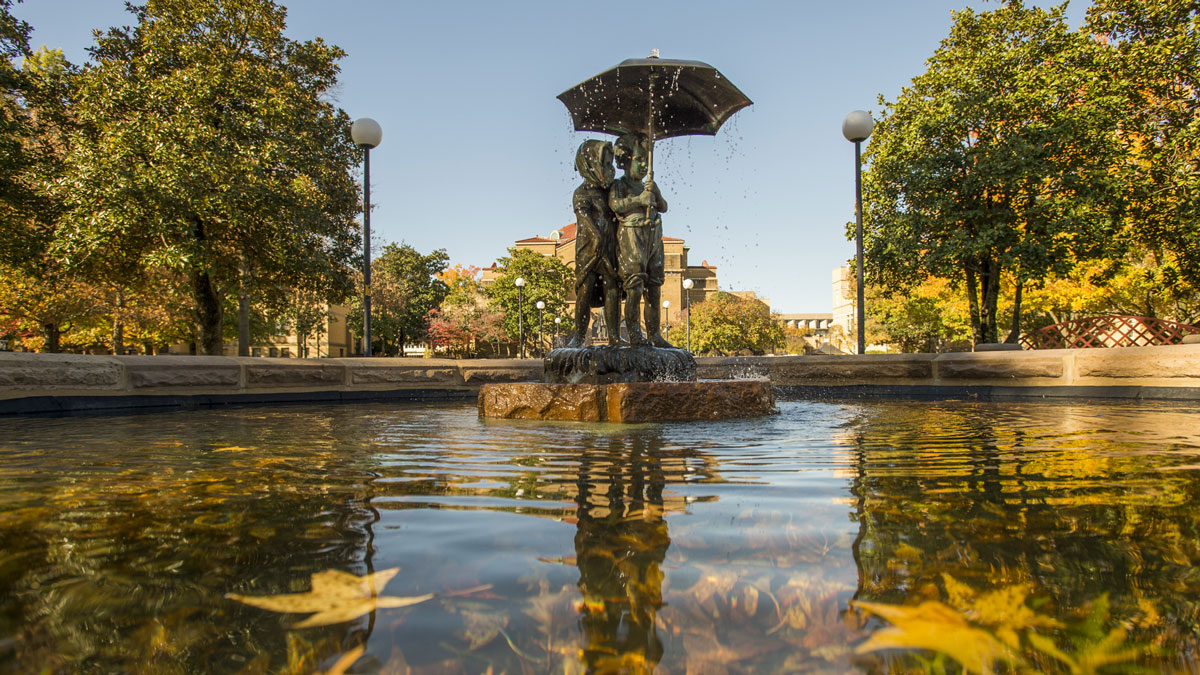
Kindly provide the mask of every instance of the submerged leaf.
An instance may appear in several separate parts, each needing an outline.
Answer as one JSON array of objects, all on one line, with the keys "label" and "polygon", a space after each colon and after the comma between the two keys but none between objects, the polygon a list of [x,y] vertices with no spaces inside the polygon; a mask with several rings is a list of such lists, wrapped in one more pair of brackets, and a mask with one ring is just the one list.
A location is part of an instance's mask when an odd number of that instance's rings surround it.
[{"label": "submerged leaf", "polygon": [[416,604],[433,598],[434,594],[409,597],[379,596],[377,592],[400,571],[397,567],[360,577],[336,570],[327,570],[312,575],[312,590],[305,593],[283,594],[272,596],[247,596],[236,594],[226,594],[228,598],[266,610],[283,613],[315,613],[314,615],[295,625],[296,629],[329,625],[351,620],[380,608],[396,608]]}]

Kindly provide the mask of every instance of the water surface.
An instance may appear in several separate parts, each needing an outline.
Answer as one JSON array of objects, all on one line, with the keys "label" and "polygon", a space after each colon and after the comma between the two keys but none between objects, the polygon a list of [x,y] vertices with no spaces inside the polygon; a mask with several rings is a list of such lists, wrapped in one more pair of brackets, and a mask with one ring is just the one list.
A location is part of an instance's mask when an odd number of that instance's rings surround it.
[{"label": "water surface", "polygon": [[[1091,662],[1122,673],[1137,665],[1153,671],[1196,672],[1200,650],[1200,416],[1196,405],[1105,403],[780,402],[781,415],[761,420],[627,426],[604,426],[479,420],[472,404],[386,404],[197,410],[130,416],[0,420],[0,672],[316,672],[347,666],[357,673],[601,672],[958,672],[958,660],[1004,672],[1067,672]],[[296,628],[309,614],[271,612],[228,598],[307,592],[314,574],[333,569],[361,576],[399,567],[383,595],[436,597],[408,607],[379,609],[333,625]]]}]

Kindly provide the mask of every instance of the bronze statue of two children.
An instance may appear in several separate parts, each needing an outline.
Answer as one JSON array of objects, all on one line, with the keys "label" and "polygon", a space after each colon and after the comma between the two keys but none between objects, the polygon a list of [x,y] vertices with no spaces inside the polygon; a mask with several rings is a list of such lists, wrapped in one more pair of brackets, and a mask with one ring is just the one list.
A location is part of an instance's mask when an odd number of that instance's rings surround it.
[{"label": "bronze statue of two children", "polygon": [[[587,140],[577,150],[576,169],[584,181],[573,194],[573,205],[577,220],[575,289],[576,297],[575,330],[568,343],[571,348],[585,345],[591,309],[602,306],[611,344],[648,345],[669,348],[673,347],[660,334],[660,305],[665,263],[662,239],[662,213],[667,211],[667,204],[652,177],[647,178],[649,143],[645,136],[622,135],[615,144],[598,140]],[[624,316],[626,341],[620,339],[620,320]],[[613,161],[625,174],[614,180]],[[641,318],[638,313],[644,298],[645,303]],[[641,329],[642,317],[645,321],[645,333]],[[624,296],[624,313],[620,305]]]}]

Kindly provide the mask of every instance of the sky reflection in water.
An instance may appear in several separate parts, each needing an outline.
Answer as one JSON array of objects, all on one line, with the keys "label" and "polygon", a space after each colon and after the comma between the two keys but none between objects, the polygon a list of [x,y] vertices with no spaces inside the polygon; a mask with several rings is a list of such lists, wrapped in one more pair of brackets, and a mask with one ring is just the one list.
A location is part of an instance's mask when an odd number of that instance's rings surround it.
[{"label": "sky reflection in water", "polygon": [[[1198,657],[1200,433],[1195,405],[1098,403],[781,402],[781,415],[764,420],[620,427],[477,420],[474,405],[393,405],[251,408],[115,417],[0,420],[0,671],[305,672],[327,669],[354,647],[366,646],[352,672],[606,672],[656,667],[659,672],[920,672],[943,656],[916,647],[924,620],[960,645],[978,647],[999,670],[1067,672],[1069,659],[1098,653],[1096,644],[1120,631],[1119,652],[1157,670],[1195,668]],[[345,624],[296,629],[304,614],[278,614],[232,601],[225,594],[257,596],[308,591],[312,574],[331,568],[360,575],[401,567],[386,587],[387,596],[441,595],[412,607],[378,610]],[[898,619],[850,607],[853,601],[900,607]],[[889,640],[899,649],[861,651]]]}]

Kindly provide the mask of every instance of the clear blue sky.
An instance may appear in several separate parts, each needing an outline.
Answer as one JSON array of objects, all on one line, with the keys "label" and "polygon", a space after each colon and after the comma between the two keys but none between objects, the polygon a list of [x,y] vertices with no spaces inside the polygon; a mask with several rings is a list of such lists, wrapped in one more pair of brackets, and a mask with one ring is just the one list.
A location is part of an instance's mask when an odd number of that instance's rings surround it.
[{"label": "clear blue sky", "polygon": [[[383,142],[372,154],[373,239],[378,243],[404,240],[424,252],[445,247],[453,263],[487,266],[518,238],[542,235],[573,221],[570,194],[579,180],[573,170],[574,149],[589,136],[574,132],[557,94],[626,58],[643,57],[656,47],[664,57],[708,61],[754,100],[714,137],[673,138],[656,146],[656,178],[670,204],[664,233],[688,240],[692,264],[715,263],[723,290],[752,290],[770,299],[774,311],[827,312],[831,310],[830,270],[854,254],[843,225],[853,218],[853,150],[839,133],[843,116],[854,109],[876,110],[879,93],[892,100],[923,65],[950,28],[951,12],[966,5],[985,10],[999,5],[975,0],[862,0],[856,3],[804,0],[730,2],[654,0],[585,3],[574,0],[501,1],[295,0],[288,2],[288,34],[295,39],[322,38],[347,50],[336,102],[353,117],[373,117],[384,127]],[[74,63],[84,63],[92,29],[131,23],[121,0],[26,0],[12,11],[34,27],[33,46],[61,47]],[[1073,27],[1081,24],[1088,2],[1073,0],[1068,11]]]}]

